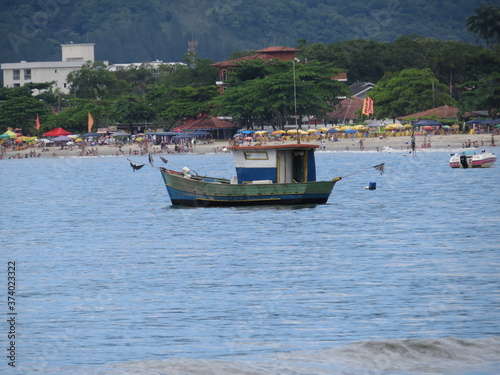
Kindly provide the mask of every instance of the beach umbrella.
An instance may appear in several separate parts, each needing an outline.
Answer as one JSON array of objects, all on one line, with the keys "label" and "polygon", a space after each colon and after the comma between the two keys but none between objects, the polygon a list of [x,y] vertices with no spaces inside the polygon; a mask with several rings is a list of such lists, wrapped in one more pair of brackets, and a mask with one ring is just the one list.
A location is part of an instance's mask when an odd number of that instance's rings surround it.
[{"label": "beach umbrella", "polygon": [[337,133],[339,132],[336,128],[332,128],[326,131],[328,133]]},{"label": "beach umbrella", "polygon": [[298,130],[296,129],[291,129],[287,131],[287,134],[297,134]]},{"label": "beach umbrella", "polygon": [[10,137],[10,135],[3,133],[5,134],[0,135],[0,139],[9,139]]},{"label": "beach umbrella", "polygon": [[485,120],[484,120],[479,124],[484,125],[493,125],[500,124],[500,119],[487,119]]},{"label": "beach umbrella", "polygon": [[472,119],[465,122],[467,124],[482,124],[484,120],[483,119],[475,118],[477,119]]},{"label": "beach umbrella", "polygon": [[357,133],[357,131],[353,129],[348,129],[344,132],[347,134],[352,134]]},{"label": "beach umbrella", "polygon": [[306,132],[310,133],[314,133],[318,131],[315,129],[310,129]]},{"label": "beach umbrella", "polygon": [[322,132],[326,132],[329,130],[327,128],[323,127],[322,127],[318,129],[318,131]]},{"label": "beach umbrella", "polygon": [[80,135],[80,138],[97,137],[100,137],[101,135],[102,134],[92,132],[88,132],[90,133],[87,133]]},{"label": "beach umbrella", "polygon": [[62,128],[56,128],[44,134],[44,136],[49,137],[53,137],[62,136],[71,135],[72,133]]},{"label": "beach umbrella", "polygon": [[10,130],[7,130],[4,134],[4,135],[8,135],[9,137],[9,138],[13,139],[17,138],[17,134]]}]

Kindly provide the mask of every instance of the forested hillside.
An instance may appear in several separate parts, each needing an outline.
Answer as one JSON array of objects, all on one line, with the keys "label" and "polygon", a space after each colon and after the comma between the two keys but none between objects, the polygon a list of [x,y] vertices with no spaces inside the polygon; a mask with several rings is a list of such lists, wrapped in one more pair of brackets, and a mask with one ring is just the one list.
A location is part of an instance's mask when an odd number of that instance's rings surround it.
[{"label": "forested hillside", "polygon": [[479,0],[356,0],[347,2],[335,0],[96,0],[25,0],[0,2],[0,62],[60,60],[60,44],[67,43],[95,42],[96,60],[108,60],[112,63],[139,62],[157,59],[165,61],[179,61],[187,51],[187,42],[192,39],[198,42],[197,53],[200,57],[216,60],[226,59],[231,52],[263,48],[272,45],[284,45],[295,46],[298,40],[316,43],[330,43],[343,40],[362,39],[372,39],[378,41],[393,41],[402,35],[416,34],[443,40],[458,40],[474,43],[474,36],[466,31],[464,25],[466,20],[483,1]]}]

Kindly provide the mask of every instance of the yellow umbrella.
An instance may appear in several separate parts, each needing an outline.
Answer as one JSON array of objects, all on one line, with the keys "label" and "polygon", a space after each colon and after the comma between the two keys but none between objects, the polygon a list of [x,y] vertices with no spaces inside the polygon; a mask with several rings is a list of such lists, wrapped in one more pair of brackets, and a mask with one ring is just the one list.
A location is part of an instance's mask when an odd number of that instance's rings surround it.
[{"label": "yellow umbrella", "polygon": [[298,133],[304,135],[309,134],[309,132],[301,129],[297,132],[300,132]]},{"label": "yellow umbrella", "polygon": [[291,129],[287,131],[287,134],[297,134],[298,130],[297,132],[297,129]]},{"label": "yellow umbrella", "polygon": [[3,134],[5,134],[9,135],[11,139],[17,138],[17,134],[11,131],[12,130],[8,130]]},{"label": "yellow umbrella", "polygon": [[76,141],[74,142],[81,142],[84,140],[80,138],[78,138],[74,140]]},{"label": "yellow umbrella", "polygon": [[329,131],[328,130],[328,129],[324,127],[322,127],[318,129],[318,131],[323,132]]},{"label": "yellow umbrella", "polygon": [[315,129],[310,129],[306,132],[310,133],[314,133],[318,131]]},{"label": "yellow umbrella", "polygon": [[413,126],[410,124],[405,124],[404,127],[406,128],[410,128]]}]

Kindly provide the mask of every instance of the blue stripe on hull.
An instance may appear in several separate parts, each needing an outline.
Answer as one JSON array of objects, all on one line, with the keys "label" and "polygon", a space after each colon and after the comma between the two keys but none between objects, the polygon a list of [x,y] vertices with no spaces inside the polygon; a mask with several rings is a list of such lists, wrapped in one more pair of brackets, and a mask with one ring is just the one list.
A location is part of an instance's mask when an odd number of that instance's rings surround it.
[{"label": "blue stripe on hull", "polygon": [[306,204],[322,204],[327,202],[330,194],[300,194],[266,195],[238,197],[217,197],[191,193],[175,189],[171,187],[167,186],[168,192],[173,205],[184,205],[197,207],[220,206],[239,206],[262,205],[283,205]]}]

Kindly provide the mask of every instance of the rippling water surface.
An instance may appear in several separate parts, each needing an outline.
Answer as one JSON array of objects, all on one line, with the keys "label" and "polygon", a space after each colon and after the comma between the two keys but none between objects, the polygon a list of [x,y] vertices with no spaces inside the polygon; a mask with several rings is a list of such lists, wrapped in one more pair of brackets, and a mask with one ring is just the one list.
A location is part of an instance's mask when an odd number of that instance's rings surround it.
[{"label": "rippling water surface", "polygon": [[[345,175],[385,161],[386,173],[382,176],[373,169],[345,178],[336,185],[328,204],[311,207],[202,208],[172,208],[158,170],[147,167],[133,173],[126,158],[35,159],[0,161],[0,185],[3,201],[0,230],[4,274],[0,283],[5,291],[7,261],[15,261],[17,282],[16,307],[17,311],[16,372],[8,366],[4,354],[0,360],[0,373],[83,374],[400,374],[428,373],[489,374],[500,365],[500,293],[499,258],[500,228],[499,167],[477,170],[453,170],[448,166],[449,152],[428,152],[413,156],[400,153],[317,153],[320,180]],[[171,166],[188,166],[199,173],[229,178],[233,173],[232,155],[170,155]],[[3,318],[2,345],[5,354],[7,326]],[[364,190],[370,181],[378,183],[375,191]]]}]

